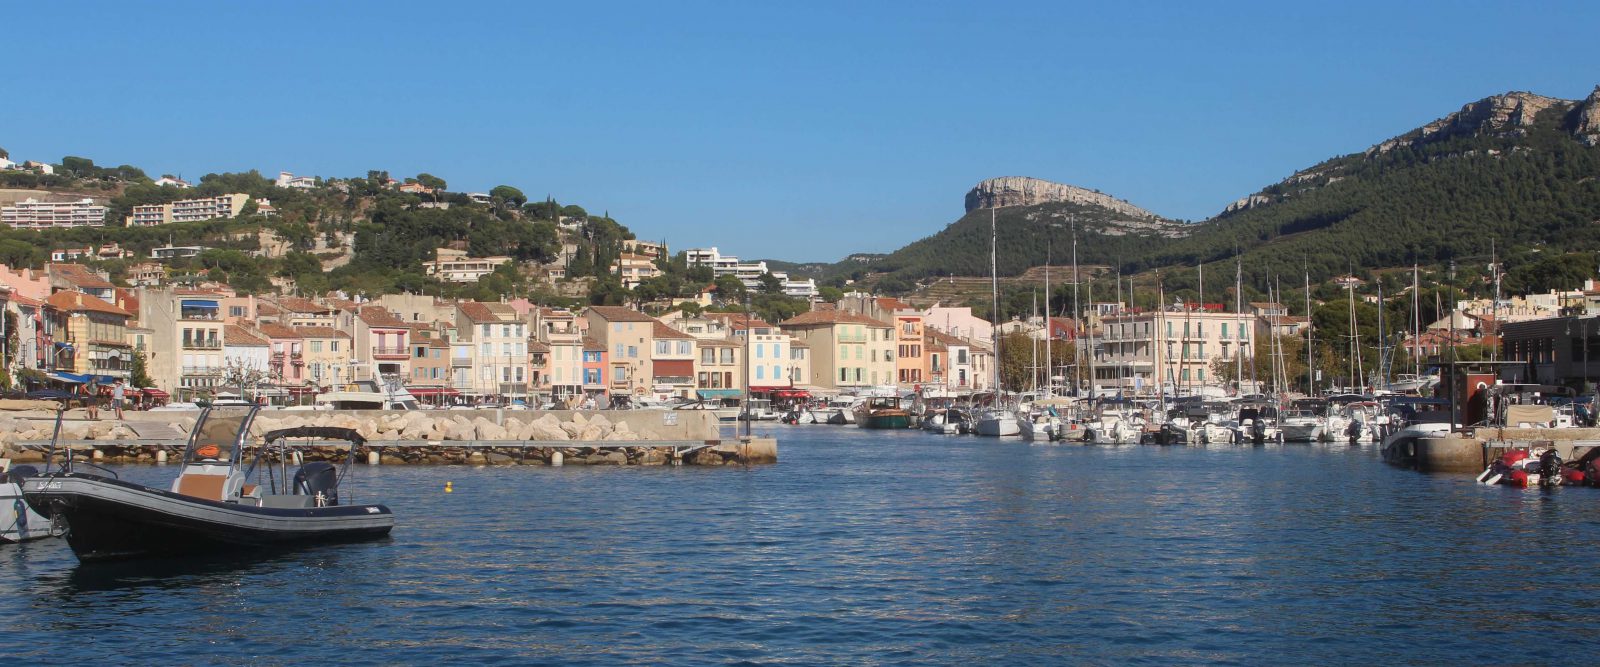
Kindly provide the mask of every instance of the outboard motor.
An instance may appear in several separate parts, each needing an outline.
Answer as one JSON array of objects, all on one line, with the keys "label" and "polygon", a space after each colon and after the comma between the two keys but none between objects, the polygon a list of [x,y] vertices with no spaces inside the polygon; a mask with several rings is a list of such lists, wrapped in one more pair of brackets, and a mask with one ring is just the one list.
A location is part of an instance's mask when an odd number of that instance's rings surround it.
[{"label": "outboard motor", "polygon": [[20,485],[27,479],[38,475],[39,471],[35,466],[29,465],[18,465],[11,467],[6,473],[0,473],[0,483],[15,483]]},{"label": "outboard motor", "polygon": [[1252,421],[1251,431],[1253,443],[1258,446],[1264,443],[1266,429],[1264,420],[1257,418]]},{"label": "outboard motor", "polygon": [[333,464],[326,462],[310,462],[300,467],[294,475],[293,488],[296,494],[315,496],[321,495],[322,499],[317,506],[338,505],[338,470]]},{"label": "outboard motor", "polygon": [[1540,477],[1540,484],[1547,486],[1560,484],[1562,480],[1561,472],[1562,462],[1554,447],[1540,454],[1538,466]]}]

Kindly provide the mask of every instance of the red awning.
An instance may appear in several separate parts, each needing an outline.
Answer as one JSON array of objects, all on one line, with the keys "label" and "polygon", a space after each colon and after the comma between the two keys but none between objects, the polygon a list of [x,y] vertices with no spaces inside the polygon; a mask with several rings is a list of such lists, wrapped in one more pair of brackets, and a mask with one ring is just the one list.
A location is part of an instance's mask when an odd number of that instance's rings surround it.
[{"label": "red awning", "polygon": [[139,390],[146,396],[157,399],[165,399],[170,398],[170,395],[165,391],[155,388],[143,388]]},{"label": "red awning", "polygon": [[795,389],[781,389],[773,392],[774,398],[785,399],[783,398],[804,399],[811,398],[811,395],[808,391]]},{"label": "red awning", "polygon": [[286,388],[290,394],[306,395],[304,394],[316,394],[321,392],[317,387],[301,386],[291,386]]},{"label": "red awning", "polygon": [[656,360],[651,364],[654,375],[658,377],[694,377],[694,360]]},{"label": "red awning", "polygon": [[406,389],[410,394],[416,397],[443,396],[456,396],[460,394],[456,389],[445,387],[411,387]]}]

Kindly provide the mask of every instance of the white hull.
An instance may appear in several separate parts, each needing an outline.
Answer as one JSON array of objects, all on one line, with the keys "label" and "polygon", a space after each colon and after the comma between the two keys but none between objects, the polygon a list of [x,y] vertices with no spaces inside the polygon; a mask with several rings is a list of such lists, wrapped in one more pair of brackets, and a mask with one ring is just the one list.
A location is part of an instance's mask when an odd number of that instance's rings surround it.
[{"label": "white hull", "polygon": [[43,538],[49,536],[50,520],[33,511],[23,500],[19,483],[0,483],[0,543],[11,543]]},{"label": "white hull", "polygon": [[1055,419],[1046,417],[1047,418],[1038,418],[1018,420],[1018,434],[1025,440],[1053,440],[1059,430],[1059,426]]},{"label": "white hull", "polygon": [[977,435],[994,437],[1001,436],[1014,436],[1020,434],[1020,427],[1016,418],[1008,414],[1003,415],[987,415],[976,422],[975,431]]}]

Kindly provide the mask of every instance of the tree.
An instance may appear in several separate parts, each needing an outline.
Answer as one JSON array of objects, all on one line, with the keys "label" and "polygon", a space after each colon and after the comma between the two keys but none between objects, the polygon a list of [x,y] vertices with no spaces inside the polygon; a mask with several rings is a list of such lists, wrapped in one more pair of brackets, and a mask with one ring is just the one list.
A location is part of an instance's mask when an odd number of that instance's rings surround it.
[{"label": "tree", "polygon": [[446,189],[446,181],[442,178],[426,173],[419,173],[416,177],[416,182],[428,188],[440,191]]},{"label": "tree", "polygon": [[154,381],[147,375],[147,364],[144,350],[140,348],[134,351],[130,373],[130,382],[134,387],[141,388],[145,388],[154,386]]},{"label": "tree", "polygon": [[19,268],[38,268],[42,263],[45,255],[37,246],[23,241],[12,239],[2,239],[0,243],[0,262],[14,269]]},{"label": "tree", "polygon": [[842,290],[838,288],[829,286],[823,286],[818,289],[819,298],[824,302],[835,303],[845,298]]},{"label": "tree", "polygon": [[712,283],[717,279],[714,270],[709,266],[701,264],[697,264],[686,269],[685,277],[689,281],[701,287]]},{"label": "tree", "polygon": [[498,185],[489,192],[491,198],[496,204],[497,208],[521,208],[527,201],[526,196],[518,189],[512,186],[506,185]]},{"label": "tree", "polygon": [[64,156],[60,165],[62,170],[69,175],[80,178],[91,178],[96,174],[97,170],[92,159],[75,156]]},{"label": "tree", "polygon": [[736,277],[730,274],[718,277],[715,282],[718,298],[725,303],[738,303],[742,301],[747,290],[744,284]]},{"label": "tree", "polygon": [[765,294],[784,294],[784,283],[769,272],[761,274],[758,278],[760,285],[760,291]]}]

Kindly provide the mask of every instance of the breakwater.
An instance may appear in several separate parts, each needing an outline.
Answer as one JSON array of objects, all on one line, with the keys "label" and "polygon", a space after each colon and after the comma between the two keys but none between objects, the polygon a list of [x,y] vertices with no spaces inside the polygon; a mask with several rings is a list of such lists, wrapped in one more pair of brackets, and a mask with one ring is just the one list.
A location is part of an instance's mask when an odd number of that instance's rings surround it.
[{"label": "breakwater", "polygon": [[[261,413],[251,427],[251,438],[257,442],[269,431],[302,426],[340,427],[355,430],[368,441],[356,451],[362,461],[387,464],[714,465],[777,462],[777,443],[769,438],[741,439],[706,411],[517,411],[495,410],[453,411],[306,411],[274,410]],[[199,412],[126,412],[126,420],[87,420],[73,413],[63,422],[60,443],[98,460],[129,463],[164,462],[179,452]],[[54,430],[54,413],[36,411],[0,417],[0,454],[22,462],[41,458]],[[297,447],[302,457],[314,460],[342,456],[343,448],[310,445]]]}]

